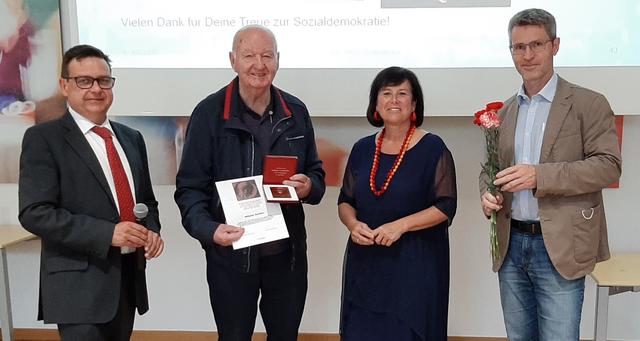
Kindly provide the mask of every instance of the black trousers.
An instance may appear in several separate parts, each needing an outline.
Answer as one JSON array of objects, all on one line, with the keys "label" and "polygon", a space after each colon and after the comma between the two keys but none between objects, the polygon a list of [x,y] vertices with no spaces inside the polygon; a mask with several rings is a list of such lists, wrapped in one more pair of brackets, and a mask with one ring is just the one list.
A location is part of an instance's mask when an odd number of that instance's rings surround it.
[{"label": "black trousers", "polygon": [[[135,252],[130,254],[122,255],[122,268],[121,291],[118,309],[115,316],[111,321],[101,324],[58,324],[58,330],[62,341],[129,341],[133,330],[135,309],[135,282],[136,260]],[[95,307],[95,309],[100,309],[100,307]]]},{"label": "black trousers", "polygon": [[220,341],[250,341],[253,333],[257,312],[258,304],[265,325],[268,341],[296,341],[305,303],[307,288],[307,263],[306,256],[297,256],[293,266],[291,260],[291,250],[276,255],[260,257],[257,273],[244,273],[216,263],[207,250],[207,276],[209,287],[211,303]]}]

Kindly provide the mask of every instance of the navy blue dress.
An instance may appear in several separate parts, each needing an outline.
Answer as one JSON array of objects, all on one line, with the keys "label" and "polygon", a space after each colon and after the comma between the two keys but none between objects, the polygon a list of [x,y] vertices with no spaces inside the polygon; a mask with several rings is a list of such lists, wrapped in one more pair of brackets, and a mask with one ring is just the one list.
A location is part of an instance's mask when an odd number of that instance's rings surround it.
[{"label": "navy blue dress", "polygon": [[[444,213],[449,219],[441,224],[425,229],[406,233],[390,247],[376,245],[370,246],[360,246],[349,239],[345,259],[341,319],[341,333],[344,340],[425,340],[434,341],[447,339],[448,298],[449,286],[449,251],[448,228],[455,214],[457,197],[454,163],[450,151],[438,136],[428,133],[415,145],[407,151],[387,191],[380,197],[375,197],[369,188],[369,178],[375,150],[375,135],[363,138],[354,145],[347,164],[338,203],[347,203],[356,209],[358,219],[374,229],[384,224],[434,206]],[[381,186],[397,156],[382,153],[376,180],[377,188]]]}]

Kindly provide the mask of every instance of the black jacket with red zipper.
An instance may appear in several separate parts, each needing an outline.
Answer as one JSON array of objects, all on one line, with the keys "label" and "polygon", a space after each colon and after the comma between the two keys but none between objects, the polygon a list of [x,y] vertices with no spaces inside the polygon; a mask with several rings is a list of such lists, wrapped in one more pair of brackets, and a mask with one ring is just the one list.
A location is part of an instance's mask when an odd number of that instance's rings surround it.
[{"label": "black jacket with red zipper", "polygon": [[[256,144],[250,131],[239,116],[240,100],[237,77],[230,84],[202,100],[193,111],[186,134],[180,166],[176,178],[175,200],[181,211],[183,226],[192,237],[200,241],[203,248],[213,252],[215,261],[244,272],[256,271],[258,252],[251,252],[251,247],[236,250],[213,243],[213,235],[216,228],[226,221],[214,182],[262,174],[262,165],[264,156]],[[273,100],[273,127],[270,154],[298,156],[298,172],[306,175],[313,181],[310,193],[303,201],[310,204],[318,204],[325,193],[324,171],[316,149],[314,132],[307,108],[299,99],[271,85],[271,93]],[[281,204],[282,211],[289,233],[293,257],[306,254],[306,234],[302,204]]]}]

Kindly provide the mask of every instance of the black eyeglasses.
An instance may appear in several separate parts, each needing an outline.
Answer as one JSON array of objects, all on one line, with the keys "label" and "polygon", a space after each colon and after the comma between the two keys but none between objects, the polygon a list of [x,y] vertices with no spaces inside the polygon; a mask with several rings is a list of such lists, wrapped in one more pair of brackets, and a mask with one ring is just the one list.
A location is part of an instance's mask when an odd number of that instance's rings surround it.
[{"label": "black eyeglasses", "polygon": [[553,39],[543,41],[534,41],[526,44],[522,43],[514,44],[509,46],[510,50],[513,55],[524,55],[528,46],[532,52],[536,53],[544,51],[546,47],[546,44],[553,41]]},{"label": "black eyeglasses", "polygon": [[73,79],[75,82],[78,88],[83,89],[90,89],[97,80],[98,86],[102,89],[110,89],[114,87],[115,81],[115,77],[101,77],[95,78],[87,76],[80,76],[76,77],[62,77],[68,80]]}]

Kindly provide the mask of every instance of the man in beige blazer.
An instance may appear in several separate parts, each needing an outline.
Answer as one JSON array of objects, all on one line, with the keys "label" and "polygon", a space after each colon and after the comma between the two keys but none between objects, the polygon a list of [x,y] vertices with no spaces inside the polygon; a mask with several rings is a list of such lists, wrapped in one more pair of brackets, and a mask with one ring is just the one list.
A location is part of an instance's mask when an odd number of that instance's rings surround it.
[{"label": "man in beige blazer", "polygon": [[603,95],[565,81],[554,72],[553,59],[559,50],[560,40],[556,35],[555,18],[542,9],[527,9],[516,14],[509,23],[510,48],[515,67],[523,79],[523,84],[516,95],[508,99],[500,113],[501,119],[499,152],[501,170],[494,181],[501,191],[495,196],[487,192],[486,173],[480,176],[481,205],[485,216],[497,211],[500,255],[493,263],[493,270],[498,271],[502,306],[508,338],[512,341],[525,340],[578,340],[585,276],[593,270],[595,263],[609,258],[606,223],[601,190],[618,179],[621,173],[621,160],[612,110]]}]

